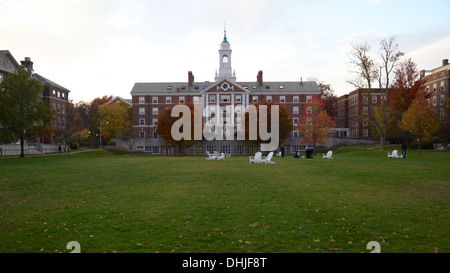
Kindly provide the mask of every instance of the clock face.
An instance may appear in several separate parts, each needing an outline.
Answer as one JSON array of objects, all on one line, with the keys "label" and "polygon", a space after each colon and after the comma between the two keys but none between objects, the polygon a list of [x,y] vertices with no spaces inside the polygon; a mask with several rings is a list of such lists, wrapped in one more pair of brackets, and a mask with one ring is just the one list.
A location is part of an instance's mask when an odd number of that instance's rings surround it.
[{"label": "clock face", "polygon": [[223,89],[225,91],[226,91],[230,88],[229,84],[224,82],[223,84],[222,82],[221,89]]}]

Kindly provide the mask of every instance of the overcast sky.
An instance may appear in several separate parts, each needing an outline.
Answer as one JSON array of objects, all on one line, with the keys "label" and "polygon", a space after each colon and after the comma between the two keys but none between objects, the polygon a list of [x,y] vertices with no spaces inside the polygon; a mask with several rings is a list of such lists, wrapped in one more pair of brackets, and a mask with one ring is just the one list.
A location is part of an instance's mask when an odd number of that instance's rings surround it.
[{"label": "overcast sky", "polygon": [[135,82],[187,82],[189,71],[193,71],[196,81],[214,81],[215,72],[219,66],[218,48],[223,39],[224,23],[226,23],[227,36],[233,50],[232,65],[236,72],[237,81],[255,81],[258,70],[264,70],[264,81],[296,81],[314,79],[331,85],[338,96],[352,91],[352,87],[345,82],[353,77],[348,56],[352,44],[368,42],[376,53],[380,40],[396,34],[400,49],[417,64],[419,70],[439,67],[444,59],[450,59],[450,0],[223,0],[219,1],[201,0],[0,0],[0,50],[9,50],[19,63],[26,57],[30,57],[34,63],[35,72],[71,90],[70,97],[74,102],[91,100],[104,95],[110,95],[131,98],[130,92]]}]

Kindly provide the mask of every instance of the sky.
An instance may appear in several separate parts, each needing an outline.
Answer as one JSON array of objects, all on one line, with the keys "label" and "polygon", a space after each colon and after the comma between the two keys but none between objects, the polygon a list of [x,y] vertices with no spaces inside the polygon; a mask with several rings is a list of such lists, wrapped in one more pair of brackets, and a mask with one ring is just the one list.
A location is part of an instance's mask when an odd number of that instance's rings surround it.
[{"label": "sky", "polygon": [[108,95],[131,98],[130,92],[136,82],[188,82],[188,71],[192,71],[197,82],[214,81],[215,72],[219,67],[218,49],[223,39],[225,25],[232,51],[232,66],[236,73],[237,81],[256,81],[257,71],[264,71],[264,81],[288,81],[313,80],[330,85],[338,96],[351,92],[354,88],[347,82],[354,77],[349,60],[352,45],[367,43],[372,46],[372,54],[376,57],[380,41],[390,36],[396,36],[400,51],[405,53],[404,59],[412,59],[420,70],[430,70],[441,66],[442,60],[450,58],[450,0],[222,0],[218,1],[202,0],[0,0],[0,50],[9,50],[18,63],[28,56],[34,63],[35,72],[71,90],[69,97],[74,103]]}]

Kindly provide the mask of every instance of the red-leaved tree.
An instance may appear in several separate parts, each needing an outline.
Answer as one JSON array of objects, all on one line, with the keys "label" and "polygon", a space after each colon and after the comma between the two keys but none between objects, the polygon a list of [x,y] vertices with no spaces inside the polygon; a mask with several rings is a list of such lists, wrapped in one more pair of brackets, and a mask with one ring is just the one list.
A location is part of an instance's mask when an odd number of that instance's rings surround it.
[{"label": "red-leaved tree", "polygon": [[311,103],[305,108],[299,120],[299,124],[297,127],[300,133],[303,138],[301,143],[311,145],[315,147],[317,143],[318,144],[322,145],[327,143],[326,138],[331,136],[333,132],[333,128],[335,127],[335,123],[332,119],[327,113],[323,102],[318,96],[313,96]]}]

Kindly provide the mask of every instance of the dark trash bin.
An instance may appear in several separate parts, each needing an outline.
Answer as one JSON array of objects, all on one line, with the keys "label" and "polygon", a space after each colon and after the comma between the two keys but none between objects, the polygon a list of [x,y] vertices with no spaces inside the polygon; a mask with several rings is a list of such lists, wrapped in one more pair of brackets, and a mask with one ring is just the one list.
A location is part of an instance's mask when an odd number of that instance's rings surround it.
[{"label": "dark trash bin", "polygon": [[313,156],[313,148],[307,148],[306,151],[306,158],[311,158],[312,160]]}]

